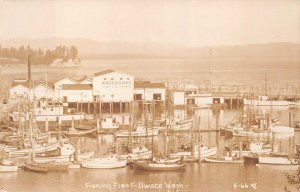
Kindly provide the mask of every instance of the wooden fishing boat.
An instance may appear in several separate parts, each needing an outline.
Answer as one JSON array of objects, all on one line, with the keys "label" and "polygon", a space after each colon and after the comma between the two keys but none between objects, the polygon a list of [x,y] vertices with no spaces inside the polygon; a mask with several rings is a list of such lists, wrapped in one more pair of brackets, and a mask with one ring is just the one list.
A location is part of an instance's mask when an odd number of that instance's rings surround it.
[{"label": "wooden fishing boat", "polygon": [[45,167],[37,166],[34,165],[29,163],[30,164],[26,164],[24,167],[24,171],[25,170],[36,172],[43,173],[48,173],[49,171],[49,169]]},{"label": "wooden fishing boat", "polygon": [[137,170],[138,169],[149,171],[177,171],[185,169],[186,165],[186,163],[180,162],[166,162],[148,161],[140,161],[138,162],[134,162],[134,166]]},{"label": "wooden fishing boat", "polygon": [[[174,153],[170,153],[170,157],[173,158],[183,157],[184,159],[184,161],[191,161],[192,159],[197,160],[199,156],[199,148],[197,144],[194,149],[194,157],[192,157],[192,153],[189,149],[189,151],[181,151]],[[213,147],[209,148],[210,147],[204,146],[202,144],[200,151],[201,149],[200,153],[201,157],[199,158],[203,159],[211,156],[216,155],[217,151],[217,147]]]},{"label": "wooden fishing boat", "polygon": [[44,168],[48,169],[48,171],[68,171],[69,167],[68,165],[57,163],[43,163],[31,162],[30,165],[35,167]]},{"label": "wooden fishing boat", "polygon": [[115,133],[115,136],[118,137],[129,137],[130,134],[133,138],[141,137],[156,136],[158,135],[158,128],[146,128],[146,126],[144,125],[139,125],[136,129],[135,131],[123,130],[121,130]]},{"label": "wooden fishing boat", "polygon": [[215,157],[208,157],[204,159],[205,162],[212,163],[228,163],[232,164],[239,163],[243,163],[243,159],[238,159],[231,157],[227,157],[227,156],[219,158],[218,158],[214,156]]},{"label": "wooden fishing boat", "polygon": [[267,156],[259,155],[258,158],[259,164],[266,164],[283,165],[299,165],[299,162],[294,158],[287,155],[276,154],[272,154]]},{"label": "wooden fishing boat", "polygon": [[[36,155],[35,160],[35,162],[39,163],[56,162],[72,162],[76,160],[75,155],[75,147],[69,143],[64,143],[60,148],[59,153],[57,154],[54,153],[50,154],[46,154],[48,153]],[[77,160],[85,159],[90,158],[94,155],[94,152],[92,151],[88,152],[78,153],[77,156]]]},{"label": "wooden fishing boat", "polygon": [[119,159],[116,155],[110,155],[112,156],[101,158],[96,158],[86,159],[82,159],[81,162],[82,167],[87,168],[108,169],[113,168],[118,168],[125,167],[127,163],[127,160],[123,160]]},{"label": "wooden fishing boat", "polygon": [[14,172],[18,171],[18,166],[11,162],[12,161],[6,160],[5,159],[1,161],[0,166],[0,173],[3,172]]},{"label": "wooden fishing boat", "polygon": [[259,159],[257,154],[248,154],[250,155],[243,156],[244,162],[244,164],[258,164],[259,163]]},{"label": "wooden fishing boat", "polygon": [[[34,151],[36,153],[43,153],[49,151],[55,150],[59,147],[59,143],[57,142],[53,143],[49,143],[45,145],[43,145],[35,146]],[[33,151],[32,147],[28,148],[26,148],[22,149],[9,151],[9,156],[24,156],[28,155],[31,151]]]},{"label": "wooden fishing boat", "polygon": [[62,132],[67,136],[74,137],[76,137],[81,136],[92,133],[96,131],[96,128],[88,130],[82,131],[79,130],[75,128],[69,128],[69,130],[67,131]]},{"label": "wooden fishing boat", "polygon": [[259,97],[254,99],[250,99],[244,98],[243,101],[244,105],[262,106],[285,106],[287,107],[294,106],[297,104],[294,102],[283,100],[270,100],[268,96],[257,96]]},{"label": "wooden fishing boat", "polygon": [[120,159],[127,159],[129,161],[141,160],[150,159],[152,156],[152,151],[147,148],[144,146],[142,147],[137,147],[133,149],[131,153],[123,154],[125,155],[120,155]]}]

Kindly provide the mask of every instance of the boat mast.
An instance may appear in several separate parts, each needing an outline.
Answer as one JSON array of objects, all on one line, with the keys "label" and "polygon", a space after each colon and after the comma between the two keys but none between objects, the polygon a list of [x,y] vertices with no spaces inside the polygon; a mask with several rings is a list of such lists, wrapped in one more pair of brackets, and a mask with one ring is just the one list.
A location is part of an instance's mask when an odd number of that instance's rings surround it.
[{"label": "boat mast", "polygon": [[209,52],[209,56],[210,70],[210,93],[212,93],[212,73],[213,67],[212,69],[212,64],[211,60],[213,60],[211,58],[212,52],[210,47]]}]

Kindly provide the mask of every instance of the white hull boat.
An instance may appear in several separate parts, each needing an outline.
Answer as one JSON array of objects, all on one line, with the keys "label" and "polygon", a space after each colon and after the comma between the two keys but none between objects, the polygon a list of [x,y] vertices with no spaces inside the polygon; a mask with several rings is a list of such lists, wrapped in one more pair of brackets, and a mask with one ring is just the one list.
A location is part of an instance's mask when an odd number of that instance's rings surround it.
[{"label": "white hull boat", "polygon": [[[57,149],[59,147],[59,143],[55,142],[57,143],[51,143],[44,146],[37,146],[34,148],[34,152],[37,153],[44,153],[48,151],[52,151]],[[9,156],[23,156],[27,155],[32,152],[33,152],[33,149],[31,148],[24,148],[26,149],[15,150],[9,151]]]},{"label": "white hull boat", "polygon": [[138,160],[142,160],[149,159],[152,157],[152,151],[151,151],[145,147],[138,147],[134,149],[132,149],[132,152],[127,154],[121,155],[120,154],[120,159],[126,159],[130,161]]},{"label": "white hull boat", "polygon": [[[216,155],[217,151],[217,147],[207,148],[209,147],[203,146],[201,148],[201,157],[199,158],[203,159],[207,157],[209,157],[215,155]],[[183,152],[171,153],[170,156],[172,158],[184,157],[184,160],[192,158],[192,154],[191,151],[181,151]],[[195,150],[194,155],[194,159],[198,159],[199,154],[199,150],[197,145],[194,150]]]},{"label": "white hull boat", "polygon": [[0,173],[3,172],[14,172],[18,171],[18,166],[16,165],[0,165]]},{"label": "white hull boat", "polygon": [[275,156],[270,155],[272,156],[259,156],[258,159],[259,163],[262,164],[267,164],[284,165],[299,165],[299,163],[297,163],[295,159],[291,158],[290,158],[287,156],[273,155]]},{"label": "white hull boat", "polygon": [[86,159],[82,159],[81,162],[82,167],[87,168],[108,169],[113,168],[118,168],[125,167],[127,163],[127,160],[121,160],[119,159],[115,156],[109,156],[111,157],[103,158],[96,158]]},{"label": "white hull boat", "polygon": [[140,137],[146,137],[157,136],[158,134],[158,129],[156,128],[137,128],[137,130],[135,131],[131,131],[131,134],[130,131],[126,130],[121,130],[115,133],[115,136],[118,137],[129,137],[130,135],[130,133],[133,138]]}]

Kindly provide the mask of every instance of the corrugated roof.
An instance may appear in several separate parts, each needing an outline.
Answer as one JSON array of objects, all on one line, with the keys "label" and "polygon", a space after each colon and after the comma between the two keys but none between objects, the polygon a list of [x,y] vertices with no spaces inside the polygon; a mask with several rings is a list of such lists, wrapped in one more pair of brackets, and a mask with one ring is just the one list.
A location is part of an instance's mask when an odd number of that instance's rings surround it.
[{"label": "corrugated roof", "polygon": [[163,83],[159,83],[143,82],[135,82],[134,85],[135,88],[165,88],[165,84]]},{"label": "corrugated roof", "polygon": [[86,84],[63,84],[62,86],[62,90],[92,90],[92,85]]}]

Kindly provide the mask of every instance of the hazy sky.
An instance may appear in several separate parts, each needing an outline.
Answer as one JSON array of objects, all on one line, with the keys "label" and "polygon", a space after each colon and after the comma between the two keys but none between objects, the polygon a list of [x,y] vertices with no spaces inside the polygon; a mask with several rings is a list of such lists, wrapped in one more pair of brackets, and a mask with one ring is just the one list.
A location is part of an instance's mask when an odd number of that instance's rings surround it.
[{"label": "hazy sky", "polygon": [[232,1],[218,0],[179,1],[171,0],[166,1],[154,0],[139,0],[83,1],[44,1],[40,2],[36,1],[12,1],[0,0],[0,38],[41,38],[52,37],[75,38],[86,38],[101,41],[151,42],[183,44],[181,45],[194,46],[231,45],[240,44],[257,43],[280,42],[289,42],[300,43],[300,0],[290,1],[284,0],[280,1],[268,0],[236,0]]}]

